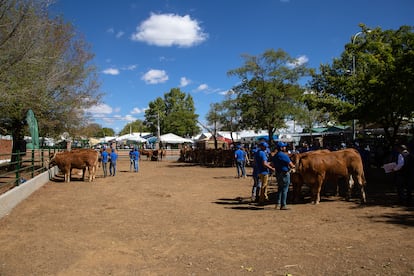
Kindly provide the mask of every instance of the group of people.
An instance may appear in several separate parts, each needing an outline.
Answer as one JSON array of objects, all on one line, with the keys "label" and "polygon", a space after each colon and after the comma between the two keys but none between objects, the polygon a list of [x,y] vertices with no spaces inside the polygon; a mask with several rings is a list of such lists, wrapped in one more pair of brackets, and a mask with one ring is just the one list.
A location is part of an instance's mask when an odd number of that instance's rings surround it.
[{"label": "group of people", "polygon": [[[252,201],[258,202],[259,205],[263,205],[268,198],[267,192],[267,188],[270,174],[275,173],[277,180],[278,187],[277,196],[276,209],[285,210],[290,210],[287,206],[287,197],[290,184],[290,170],[295,167],[287,153],[287,144],[279,141],[276,145],[275,151],[271,154],[268,143],[264,142],[260,142],[257,148],[253,149],[254,158],[253,169]],[[240,145],[236,146],[235,156],[237,171],[237,177],[246,177],[245,165],[247,162],[247,153],[242,149]]]},{"label": "group of people", "polygon": [[[287,150],[287,144],[279,141],[272,153],[267,142],[261,142],[252,150],[253,156],[253,175],[252,200],[262,206],[268,198],[267,193],[267,187],[270,175],[275,174],[278,186],[276,200],[276,209],[288,210],[287,203],[287,196],[290,184],[290,172],[295,166],[289,157]],[[392,170],[394,181],[399,203],[408,206],[413,205],[412,194],[414,187],[414,141],[409,146],[401,145],[396,146],[393,161],[395,165]],[[237,173],[237,178],[246,177],[246,171],[245,166],[248,161],[247,152],[238,144],[234,156],[236,161]]]},{"label": "group of people", "polygon": [[115,149],[113,148],[111,148],[111,152],[109,154],[105,147],[104,146],[101,150],[100,155],[100,159],[102,163],[103,173],[105,178],[108,174],[108,162],[109,164],[109,172],[110,176],[115,176],[116,172],[116,167],[118,156],[118,155]]},{"label": "group of people", "polygon": [[[105,147],[104,146],[101,150],[100,155],[100,162],[102,163],[103,173],[105,178],[108,174],[108,162],[109,164],[109,174],[110,176],[114,176],[116,175],[117,167],[118,153],[117,153],[115,148],[111,148],[111,150],[109,154]],[[140,154],[137,147],[132,147],[129,153],[130,165],[130,171],[138,172],[139,170],[139,164]]]}]

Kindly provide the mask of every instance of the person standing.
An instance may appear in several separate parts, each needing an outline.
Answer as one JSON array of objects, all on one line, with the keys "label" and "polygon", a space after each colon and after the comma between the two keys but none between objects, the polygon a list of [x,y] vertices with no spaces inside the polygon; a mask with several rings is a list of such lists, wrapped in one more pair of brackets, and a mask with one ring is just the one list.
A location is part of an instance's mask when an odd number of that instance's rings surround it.
[{"label": "person standing", "polygon": [[[261,183],[258,174],[258,169],[256,165],[255,159],[253,158],[252,165],[253,169],[252,174],[253,181],[252,192],[251,201],[254,202],[258,202],[259,200],[261,185]],[[256,145],[253,149],[252,152],[253,156],[254,157],[258,150]]]},{"label": "person standing", "polygon": [[139,157],[140,157],[138,149],[135,147],[132,155],[133,157],[134,172],[138,172],[139,170]]},{"label": "person standing", "polygon": [[115,176],[116,172],[116,167],[118,155],[116,152],[116,151],[113,147],[110,154],[110,169],[109,167],[110,174],[111,176]]},{"label": "person standing", "polygon": [[295,166],[286,153],[287,144],[283,143],[284,142],[279,141],[276,146],[276,154],[272,157],[272,162],[275,169],[278,187],[277,196],[277,202],[275,207],[276,209],[280,207],[281,210],[290,210],[287,207],[287,196],[290,184],[290,169],[295,167]]},{"label": "person standing", "polygon": [[234,157],[235,156],[237,172],[237,177],[239,178],[241,177],[246,178],[246,172],[245,168],[246,160],[246,153],[241,147],[241,145],[237,145]]},{"label": "person standing", "polygon": [[261,149],[257,151],[255,155],[255,160],[254,160],[257,167],[257,172],[260,180],[261,186],[259,200],[259,205],[264,205],[266,199],[267,200],[268,199],[267,192],[267,188],[269,176],[269,171],[273,171],[273,168],[268,161],[268,157],[266,152],[268,148],[268,144],[266,142],[263,142],[259,143],[259,149]]},{"label": "person standing", "polygon": [[[397,156],[396,165],[393,169],[393,172],[395,172],[395,181],[398,197],[398,201],[402,204],[406,203],[406,199],[405,191],[408,186],[408,174],[407,165],[409,157],[410,152],[409,154],[407,147],[404,145],[401,145],[397,146]],[[408,165],[412,166],[411,164]],[[410,193],[411,195],[411,190]]]},{"label": "person standing", "polygon": [[130,163],[130,167],[129,171],[131,172],[133,167],[134,168],[135,168],[134,161],[134,147],[131,147],[131,148],[129,152]]},{"label": "person standing", "polygon": [[104,176],[105,178],[107,175],[107,165],[109,157],[109,156],[108,152],[107,152],[105,147],[103,147],[101,154],[101,159],[102,165]]}]

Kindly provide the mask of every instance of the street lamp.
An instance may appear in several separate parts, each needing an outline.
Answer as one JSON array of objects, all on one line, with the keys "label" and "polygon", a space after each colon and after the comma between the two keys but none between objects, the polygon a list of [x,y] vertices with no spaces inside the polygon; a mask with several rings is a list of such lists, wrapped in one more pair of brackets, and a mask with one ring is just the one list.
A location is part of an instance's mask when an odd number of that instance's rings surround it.
[{"label": "street lamp", "polygon": [[[353,54],[352,59],[352,76],[356,77],[356,61],[355,54]],[[352,124],[352,129],[353,141],[355,141],[356,137],[356,120],[354,117]],[[364,33],[365,32],[359,31],[361,32],[357,32],[352,38],[352,44],[355,44],[356,38],[360,35]],[[355,99],[355,95],[354,98],[354,105],[356,104]],[[367,30],[368,34],[371,30]]]}]

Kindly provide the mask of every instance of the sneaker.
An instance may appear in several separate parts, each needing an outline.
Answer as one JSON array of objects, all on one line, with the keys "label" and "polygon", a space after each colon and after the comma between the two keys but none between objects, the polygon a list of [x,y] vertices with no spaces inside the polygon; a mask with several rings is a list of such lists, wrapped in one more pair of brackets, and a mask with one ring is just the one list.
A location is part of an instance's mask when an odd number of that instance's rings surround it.
[{"label": "sneaker", "polygon": [[275,209],[279,209],[279,205],[275,205]]},{"label": "sneaker", "polygon": [[283,206],[279,209],[282,210],[289,210],[291,209],[285,206]]}]

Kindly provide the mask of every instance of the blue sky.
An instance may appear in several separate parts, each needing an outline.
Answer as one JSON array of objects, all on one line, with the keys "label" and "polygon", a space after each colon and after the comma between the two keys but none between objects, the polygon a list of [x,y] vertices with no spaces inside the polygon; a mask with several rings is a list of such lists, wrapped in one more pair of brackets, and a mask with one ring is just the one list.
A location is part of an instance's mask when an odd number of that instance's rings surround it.
[{"label": "blue sky", "polygon": [[259,55],[269,49],[282,49],[292,56],[306,62],[310,68],[318,68],[321,63],[331,63],[332,59],[339,56],[353,35],[360,31],[359,24],[364,22],[369,28],[396,29],[403,25],[414,25],[414,1],[410,0],[241,0],[123,0],[116,1],[101,0],[58,0],[52,7],[53,13],[63,15],[66,21],[70,21],[92,46],[91,50],[95,55],[94,63],[98,68],[101,91],[105,94],[102,105],[91,108],[96,123],[111,128],[118,132],[129,122],[139,119],[144,120],[144,112],[149,102],[163,96],[173,88],[179,88],[193,97],[198,117],[203,123],[211,103],[223,101],[226,92],[240,81],[236,78],[227,76],[227,71],[243,66],[242,54]]}]

